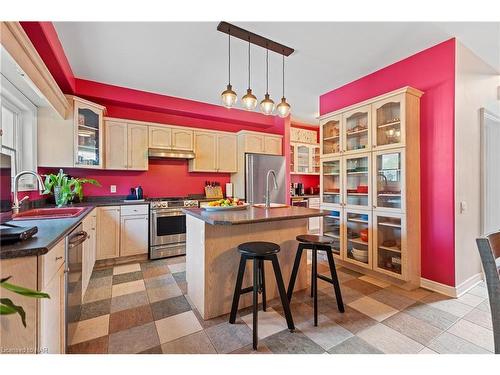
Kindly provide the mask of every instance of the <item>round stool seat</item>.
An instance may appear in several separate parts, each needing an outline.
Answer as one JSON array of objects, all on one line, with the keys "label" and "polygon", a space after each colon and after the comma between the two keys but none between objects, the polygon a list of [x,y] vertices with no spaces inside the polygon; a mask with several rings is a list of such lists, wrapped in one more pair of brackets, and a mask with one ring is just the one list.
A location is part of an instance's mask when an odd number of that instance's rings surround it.
[{"label": "round stool seat", "polygon": [[330,237],[317,235],[303,234],[305,235],[300,235],[296,237],[296,241],[303,243],[308,243],[318,245],[330,245],[335,242],[335,239]]},{"label": "round stool seat", "polygon": [[238,251],[242,254],[249,256],[265,256],[275,254],[280,251],[280,246],[274,243],[259,241],[254,242],[248,242],[238,245]]}]

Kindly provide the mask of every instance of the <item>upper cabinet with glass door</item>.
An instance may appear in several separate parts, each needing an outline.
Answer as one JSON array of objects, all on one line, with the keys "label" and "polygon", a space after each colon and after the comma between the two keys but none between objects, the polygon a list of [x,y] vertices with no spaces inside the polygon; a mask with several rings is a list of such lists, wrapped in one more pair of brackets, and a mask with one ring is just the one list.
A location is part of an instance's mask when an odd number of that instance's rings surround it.
[{"label": "upper cabinet with glass door", "polygon": [[405,94],[401,94],[385,99],[381,100],[372,104],[373,128],[373,147],[380,149],[404,146],[405,142],[405,127],[406,123],[405,118]]},{"label": "upper cabinet with glass door", "polygon": [[332,156],[339,155],[342,150],[341,122],[342,116],[338,115],[324,120],[320,126],[320,137],[322,144],[322,156]]},{"label": "upper cabinet with glass door", "polygon": [[296,173],[302,174],[306,174],[311,173],[311,164],[310,166],[311,158],[311,150],[309,146],[307,145],[297,145],[296,148],[296,157],[297,161],[295,167]]},{"label": "upper cabinet with glass door", "polygon": [[398,212],[405,212],[405,154],[404,149],[396,149],[394,150],[384,150],[373,153],[374,162],[373,181],[374,190],[373,205],[375,209]]},{"label": "upper cabinet with glass door", "polygon": [[75,158],[74,163],[75,167],[90,168],[103,168],[103,150],[104,146],[103,137],[103,121],[104,107],[76,97],[72,97],[74,105],[75,150]]},{"label": "upper cabinet with glass door", "polygon": [[344,173],[343,177],[344,185],[345,206],[350,208],[371,209],[371,182],[370,178],[371,174],[371,153],[347,156],[344,158],[344,165],[343,169]]},{"label": "upper cabinet with glass door", "polygon": [[369,151],[371,148],[371,105],[360,107],[344,113],[343,116],[343,137],[344,135],[343,144],[343,153],[349,154]]},{"label": "upper cabinet with glass door", "polygon": [[335,159],[327,160],[323,159],[321,163],[321,180],[320,178],[321,192],[322,204],[341,206],[343,203],[342,193],[343,193],[342,185],[341,162],[341,158],[333,158]]}]

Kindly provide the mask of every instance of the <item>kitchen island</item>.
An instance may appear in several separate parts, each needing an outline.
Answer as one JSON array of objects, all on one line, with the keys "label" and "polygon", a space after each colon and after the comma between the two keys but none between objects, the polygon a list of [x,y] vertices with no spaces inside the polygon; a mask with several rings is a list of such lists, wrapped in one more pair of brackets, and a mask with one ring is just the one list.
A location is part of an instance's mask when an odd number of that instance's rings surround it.
[{"label": "kitchen island", "polygon": [[[201,208],[188,208],[183,210],[186,214],[186,276],[188,287],[188,295],[204,319],[210,319],[230,312],[240,256],[236,248],[241,243],[252,241],[265,241],[277,243],[281,248],[278,257],[285,285],[287,287],[293,265],[297,247],[296,235],[307,234],[308,219],[312,217],[327,216],[329,211],[290,206],[266,209],[252,206],[242,210],[209,212]],[[278,294],[272,265],[265,262],[266,289],[268,301],[275,298]],[[300,290],[307,287],[306,256],[302,256],[301,265],[294,290]],[[252,285],[251,261],[248,261],[242,288]],[[239,309],[252,305],[252,294],[241,295]]]}]

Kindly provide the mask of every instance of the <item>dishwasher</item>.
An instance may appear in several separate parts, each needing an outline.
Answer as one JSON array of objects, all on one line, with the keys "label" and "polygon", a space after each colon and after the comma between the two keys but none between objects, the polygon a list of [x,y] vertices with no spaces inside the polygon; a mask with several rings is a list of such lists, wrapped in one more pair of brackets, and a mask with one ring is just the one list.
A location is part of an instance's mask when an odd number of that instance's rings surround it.
[{"label": "dishwasher", "polygon": [[69,324],[78,321],[81,315],[82,297],[82,261],[83,245],[84,241],[88,239],[89,235],[83,229],[81,222],[65,239],[65,257],[66,261],[65,278],[65,288],[66,292],[65,301],[65,334],[66,350],[72,340],[72,334],[68,328]]}]

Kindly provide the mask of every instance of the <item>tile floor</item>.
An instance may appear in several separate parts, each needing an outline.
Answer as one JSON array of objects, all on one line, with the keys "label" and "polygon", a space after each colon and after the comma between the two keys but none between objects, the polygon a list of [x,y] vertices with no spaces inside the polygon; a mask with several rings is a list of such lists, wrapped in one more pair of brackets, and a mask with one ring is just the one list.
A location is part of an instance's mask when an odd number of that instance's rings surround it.
[{"label": "tile floor", "polygon": [[[345,306],[345,314],[338,312],[332,286],[319,280],[319,327],[313,327],[312,301],[307,291],[295,292],[291,306],[296,328],[292,334],[287,329],[279,299],[270,301],[266,312],[259,311],[259,353],[325,353],[338,354],[361,353],[493,353],[493,338],[491,320],[485,287],[481,284],[462,297],[454,300],[423,289],[408,291],[343,268],[338,269]],[[228,324],[228,315],[204,321],[189,301],[185,276],[185,257],[166,259],[118,266],[94,272],[85,297],[80,321],[69,325],[74,339],[69,348],[69,353],[163,353],[167,354],[208,353],[256,353],[252,348],[252,325],[251,308],[241,309],[236,324]],[[319,272],[327,275],[328,269],[325,264],[319,264]]]}]

